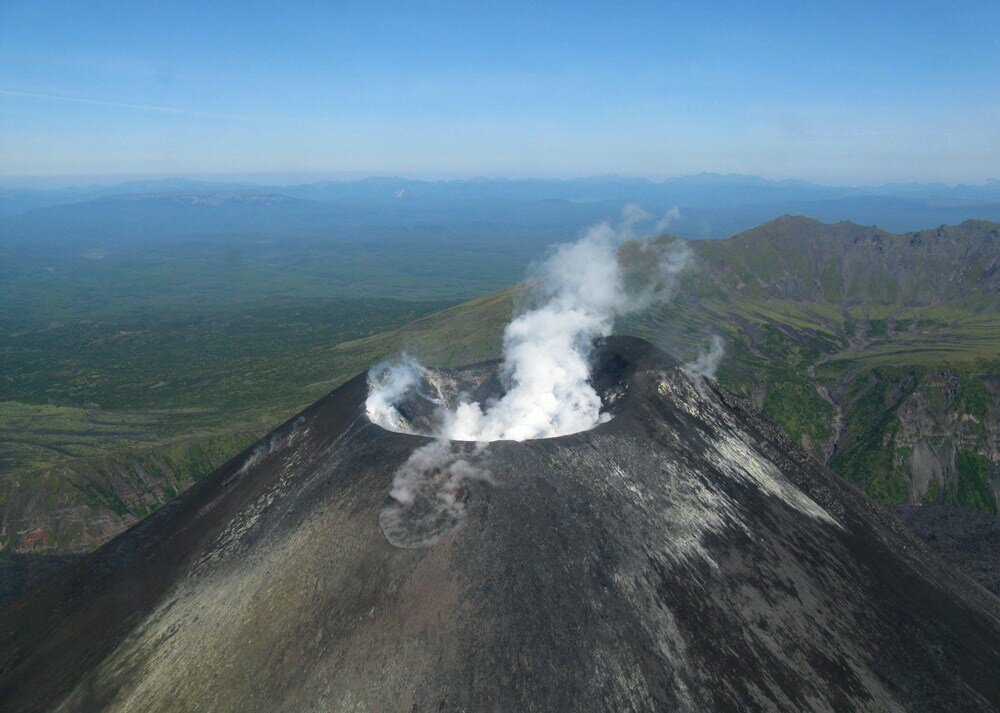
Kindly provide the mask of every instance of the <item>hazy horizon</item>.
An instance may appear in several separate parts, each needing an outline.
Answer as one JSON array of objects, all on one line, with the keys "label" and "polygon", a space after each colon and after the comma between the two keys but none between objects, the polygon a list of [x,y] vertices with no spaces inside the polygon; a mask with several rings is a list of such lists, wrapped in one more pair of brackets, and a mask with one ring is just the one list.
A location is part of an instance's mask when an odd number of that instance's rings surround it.
[{"label": "hazy horizon", "polygon": [[199,173],[195,172],[112,174],[89,174],[38,176],[26,175],[0,176],[0,189],[51,190],[113,186],[120,183],[185,181],[223,184],[228,183],[245,183],[249,187],[262,187],[317,183],[349,183],[370,180],[392,180],[433,182],[550,181],[648,181],[654,183],[700,178],[761,180],[772,183],[804,183],[827,188],[872,189],[895,185],[906,186],[984,187],[1000,182],[1000,178],[990,177],[975,181],[953,181],[937,180],[915,181],[893,180],[877,182],[830,182],[814,181],[796,176],[771,176],[741,173],[722,173],[704,171],[673,175],[609,174],[540,174],[510,175],[475,173],[450,174],[444,173],[356,173],[344,174],[319,172],[274,174],[248,173]]},{"label": "hazy horizon", "polygon": [[572,5],[455,7],[402,4],[389,11],[360,3],[325,7],[255,3],[208,7],[82,6],[65,2],[6,2],[0,8],[0,172],[3,177],[289,176],[572,177],[599,175],[681,176],[705,172],[798,178],[823,185],[867,185],[894,182],[978,183],[997,177],[1000,149],[1000,60],[993,35],[1000,17],[997,3],[963,3],[961,7],[859,3],[750,6],[736,3],[580,8]]}]

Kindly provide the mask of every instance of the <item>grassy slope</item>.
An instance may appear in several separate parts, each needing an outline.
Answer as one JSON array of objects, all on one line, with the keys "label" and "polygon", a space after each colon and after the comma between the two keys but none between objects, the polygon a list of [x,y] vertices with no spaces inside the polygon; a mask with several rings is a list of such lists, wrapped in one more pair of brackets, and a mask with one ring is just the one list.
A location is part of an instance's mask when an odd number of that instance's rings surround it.
[{"label": "grassy slope", "polygon": [[[619,330],[653,338],[684,358],[694,355],[710,331],[726,336],[727,352],[719,371],[720,382],[748,397],[821,457],[834,456],[830,464],[886,502],[910,497],[908,482],[901,482],[907,445],[895,443],[899,411],[911,396],[937,390],[942,373],[955,374],[962,394],[930,409],[940,417],[979,410],[981,424],[997,401],[987,383],[1000,372],[995,361],[1000,351],[995,265],[996,227],[982,223],[898,237],[848,224],[830,226],[788,217],[727,241],[693,243],[697,260],[674,303],[643,313],[619,325]],[[509,289],[382,331],[373,322],[352,337],[331,328],[330,307],[302,301],[288,307],[297,317],[272,308],[240,316],[237,311],[180,344],[160,335],[169,324],[146,331],[117,328],[112,336],[78,343],[87,359],[59,367],[76,376],[53,386],[51,374],[23,372],[14,382],[18,397],[0,405],[0,426],[8,475],[0,483],[7,547],[73,549],[98,542],[165,501],[274,424],[366,367],[405,348],[436,364],[459,364],[497,355],[514,297]],[[974,420],[955,447],[956,477],[920,494],[920,499],[943,499],[991,509],[991,493],[982,486],[991,465]],[[125,368],[109,377],[109,364],[94,369],[102,357]],[[234,356],[219,345],[245,346],[244,354]],[[941,428],[940,439],[956,441],[955,429]],[[401,323],[413,315],[394,313],[381,317]],[[67,405],[39,405],[39,394]],[[155,357],[153,364],[132,355],[139,351]],[[53,333],[51,345],[61,344],[65,336]],[[184,358],[205,344],[198,359]],[[45,335],[30,334],[44,346]],[[345,325],[361,318],[347,314]]]},{"label": "grassy slope", "polygon": [[[6,331],[0,355],[4,363],[0,380],[0,548],[73,550],[103,540],[166,501],[328,389],[389,352],[388,340],[378,353],[363,347],[357,340],[376,333],[389,340],[386,330],[438,309],[442,303],[419,303],[394,300],[348,301],[283,300],[269,308],[244,304],[199,310],[169,308],[150,316],[133,314]],[[326,345],[343,342],[359,344],[355,349],[333,350]]]}]

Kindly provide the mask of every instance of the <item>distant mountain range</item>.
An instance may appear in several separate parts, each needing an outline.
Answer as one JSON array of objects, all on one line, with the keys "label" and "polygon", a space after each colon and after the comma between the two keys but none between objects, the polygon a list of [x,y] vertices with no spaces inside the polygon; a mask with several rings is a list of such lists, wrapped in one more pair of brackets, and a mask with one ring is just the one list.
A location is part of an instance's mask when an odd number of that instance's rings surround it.
[{"label": "distant mountain range", "polygon": [[1000,180],[977,185],[891,184],[876,186],[825,186],[797,180],[770,181],[756,176],[703,174],[657,182],[639,178],[603,177],[568,179],[484,179],[429,181],[377,176],[355,181],[326,181],[288,185],[261,185],[173,179],[127,182],[113,185],[55,189],[0,187],[0,238],[46,239],[72,231],[77,239],[107,239],[124,230],[137,241],[167,235],[169,230],[224,235],[281,231],[313,236],[338,234],[353,238],[379,230],[400,236],[430,229],[485,235],[503,232],[512,236],[571,236],[592,221],[614,218],[625,203],[636,203],[658,218],[673,210],[670,231],[688,238],[724,237],[785,214],[806,214],[825,221],[848,220],[897,232],[941,224],[956,224],[968,219],[1000,220]]}]

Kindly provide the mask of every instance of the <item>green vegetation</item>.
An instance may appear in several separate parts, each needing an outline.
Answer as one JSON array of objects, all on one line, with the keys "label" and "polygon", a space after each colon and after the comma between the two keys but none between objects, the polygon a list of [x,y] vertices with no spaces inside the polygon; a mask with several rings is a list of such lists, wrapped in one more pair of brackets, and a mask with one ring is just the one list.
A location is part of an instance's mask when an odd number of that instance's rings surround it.
[{"label": "green vegetation", "polygon": [[[211,409],[213,415],[259,409],[261,403],[300,403],[307,396],[300,391],[289,393],[288,384],[326,378],[330,369],[322,354],[322,348],[380,333],[444,308],[449,303],[394,300],[312,299],[281,298],[271,305],[256,300],[235,305],[183,306],[165,305],[89,319],[25,326],[4,334],[2,400],[52,404],[116,411],[156,410],[166,411]],[[188,427],[190,417],[185,413],[183,427]]]},{"label": "green vegetation", "polygon": [[[413,264],[411,273],[378,265],[376,247],[364,246],[338,260],[334,249],[236,251],[230,254],[174,246],[142,257],[15,257],[0,268],[0,388],[0,549],[73,551],[92,546],[157,508],[295,412],[367,367],[405,348],[432,363],[452,365],[496,357],[517,293],[509,289],[455,304],[521,270],[526,257],[500,258],[485,247],[455,245],[432,254],[426,244],[393,246],[400,256],[389,265]],[[695,267],[684,275],[675,301],[623,320],[616,329],[652,339],[685,360],[704,348],[710,333],[724,336],[727,351],[717,374],[721,384],[749,399],[814,454],[881,502],[939,501],[996,511],[986,424],[997,418],[994,380],[1000,372],[1000,290],[969,282],[961,266],[986,264],[1000,246],[990,223],[927,232],[923,254],[912,256],[901,238],[847,224],[824,226],[809,220],[785,218],[728,241],[694,243]],[[945,482],[931,481],[925,493],[911,493],[909,471],[914,451],[914,423],[903,424],[912,405],[933,428],[933,438],[955,445]],[[867,255],[880,240],[881,262]]]},{"label": "green vegetation", "polygon": [[997,514],[997,504],[989,490],[987,479],[987,466],[986,459],[978,453],[965,450],[958,450],[956,468],[958,477],[956,487],[948,491],[945,496],[946,502],[953,505],[965,505]]},{"label": "green vegetation", "polygon": [[768,386],[761,411],[769,418],[783,427],[795,440],[803,441],[803,436],[807,437],[806,444],[822,444],[828,440],[831,432],[829,421],[833,410],[831,406],[818,396],[814,387],[805,380],[788,371],[768,372],[765,382]]},{"label": "green vegetation", "polygon": [[[888,398],[891,381],[873,374],[868,384],[859,383],[855,385],[859,390],[846,419],[847,430],[853,437],[830,461],[831,467],[849,480],[862,483],[880,481],[884,483],[889,480],[892,464],[886,455],[892,452],[887,448],[897,427],[895,408],[899,401],[890,404]],[[877,492],[885,492],[885,485],[875,485]]]},{"label": "green vegetation", "polygon": [[[982,382],[969,373],[964,373],[961,377],[961,382],[957,392],[957,397],[960,403],[964,406],[965,412],[980,420],[986,420],[989,409],[994,398],[992,394]],[[994,368],[992,372],[997,373],[1000,369]]]}]

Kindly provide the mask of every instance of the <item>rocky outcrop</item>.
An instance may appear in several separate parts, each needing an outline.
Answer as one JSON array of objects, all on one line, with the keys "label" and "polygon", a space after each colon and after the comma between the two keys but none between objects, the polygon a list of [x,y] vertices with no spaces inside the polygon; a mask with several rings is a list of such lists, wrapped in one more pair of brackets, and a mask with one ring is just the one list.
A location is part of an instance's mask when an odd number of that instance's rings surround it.
[{"label": "rocky outcrop", "polygon": [[1000,500],[1000,452],[998,448],[1000,425],[1000,381],[989,371],[981,372],[973,368],[962,370],[943,368],[932,370],[880,368],[856,377],[861,386],[842,398],[845,426],[829,464],[848,478],[865,484],[866,490],[882,502],[920,504],[942,503],[957,507],[964,506],[995,514]]}]

